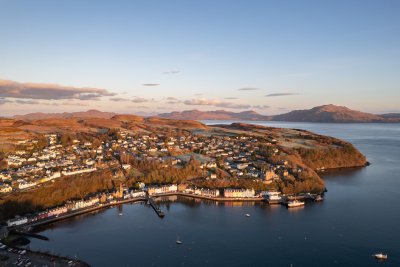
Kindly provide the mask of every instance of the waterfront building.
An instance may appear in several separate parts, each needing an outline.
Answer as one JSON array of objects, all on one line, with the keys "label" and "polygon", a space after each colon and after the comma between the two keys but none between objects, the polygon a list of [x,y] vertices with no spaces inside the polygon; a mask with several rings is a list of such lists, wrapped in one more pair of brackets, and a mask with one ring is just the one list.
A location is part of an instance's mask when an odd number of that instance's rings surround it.
[{"label": "waterfront building", "polygon": [[28,218],[26,217],[16,217],[16,218],[8,220],[7,222],[7,226],[11,227],[12,226],[16,226],[24,224],[28,222]]},{"label": "waterfront building", "polygon": [[227,188],[229,189],[224,189],[224,197],[233,198],[249,198],[254,197],[255,193],[254,189],[233,189]]}]

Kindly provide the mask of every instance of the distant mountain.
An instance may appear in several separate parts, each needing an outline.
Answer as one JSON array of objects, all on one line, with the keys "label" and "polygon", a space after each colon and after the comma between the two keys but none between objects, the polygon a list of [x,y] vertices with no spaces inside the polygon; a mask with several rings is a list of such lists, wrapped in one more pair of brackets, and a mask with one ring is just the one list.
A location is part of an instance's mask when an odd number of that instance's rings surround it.
[{"label": "distant mountain", "polygon": [[378,115],[352,110],[346,107],[333,105],[331,104],[316,107],[306,110],[296,110],[284,114],[269,116],[259,114],[253,111],[247,111],[236,113],[222,110],[212,111],[204,111],[192,110],[159,114],[158,116],[166,118],[182,120],[241,120],[264,121],[280,121],[303,122],[314,122],[337,123],[361,123],[384,122],[400,122],[400,114],[394,114],[396,113]]},{"label": "distant mountain", "polygon": [[[347,123],[394,122],[400,123],[400,113],[392,113],[379,115],[352,110],[343,106],[338,106],[330,104],[316,107],[305,110],[295,110],[284,114],[268,116],[260,114],[254,111],[233,112],[222,110],[210,111],[188,110],[179,112],[163,113],[152,117],[166,118],[176,120],[219,120],[240,121],[244,120],[249,121],[280,121],[303,122]],[[32,113],[24,115],[15,115],[12,119],[27,121],[50,119],[92,118],[105,119],[110,119],[120,114],[112,112],[104,112],[96,110],[82,111],[84,112],[44,113]]]},{"label": "distant mountain", "polygon": [[400,119],[400,113],[386,113],[388,114],[383,114],[379,115],[379,116],[389,119]]},{"label": "distant mountain", "polygon": [[96,110],[87,110],[89,111],[79,112],[75,112],[67,113],[69,112],[57,113],[42,113],[40,112],[36,113],[32,113],[24,115],[17,115],[13,116],[14,119],[21,120],[32,120],[53,119],[59,119],[80,118],[101,118],[108,119],[116,115],[117,115],[117,113],[109,112],[104,112]]},{"label": "distant mountain", "polygon": [[307,110],[298,110],[292,111],[288,113],[273,116],[271,120],[280,121],[305,122],[334,122],[339,123],[362,122],[384,122],[387,120],[381,116],[363,112],[352,110],[346,107],[341,106],[329,105],[323,105]]},{"label": "distant mountain", "polygon": [[157,115],[160,117],[167,118],[171,119],[186,120],[190,117],[190,120],[243,120],[264,121],[269,119],[269,116],[262,115],[254,111],[245,111],[236,113],[223,110],[209,111],[189,110],[178,112],[164,113]]}]

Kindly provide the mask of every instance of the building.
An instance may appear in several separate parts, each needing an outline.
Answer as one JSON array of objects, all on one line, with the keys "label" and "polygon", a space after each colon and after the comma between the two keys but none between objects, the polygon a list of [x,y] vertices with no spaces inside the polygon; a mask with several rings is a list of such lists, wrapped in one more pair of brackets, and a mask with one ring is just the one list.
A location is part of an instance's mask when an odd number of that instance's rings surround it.
[{"label": "building", "polygon": [[21,189],[25,189],[36,186],[38,184],[35,182],[22,182],[18,184],[18,189],[23,190]]},{"label": "building", "polygon": [[0,187],[0,193],[8,193],[12,191],[12,187],[6,184],[2,185]]},{"label": "building", "polygon": [[7,226],[9,227],[14,226],[16,226],[28,223],[28,218],[26,217],[16,217],[16,218],[8,220],[7,222]]},{"label": "building", "polygon": [[255,196],[255,192],[254,189],[231,189],[227,188],[229,189],[224,189],[224,197],[231,198],[251,198]]},{"label": "building", "polygon": [[265,174],[265,181],[270,182],[272,182],[274,180],[279,178],[279,177],[275,172],[273,169],[270,169],[266,171]]}]

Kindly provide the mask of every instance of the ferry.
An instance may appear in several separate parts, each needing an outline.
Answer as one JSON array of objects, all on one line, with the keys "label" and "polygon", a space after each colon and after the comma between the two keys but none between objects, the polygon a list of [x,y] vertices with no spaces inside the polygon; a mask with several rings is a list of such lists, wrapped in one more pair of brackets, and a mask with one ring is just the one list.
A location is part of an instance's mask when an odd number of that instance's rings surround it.
[{"label": "ferry", "polygon": [[277,204],[281,203],[282,199],[281,194],[280,192],[272,191],[268,191],[264,196],[265,200],[269,203],[267,204]]},{"label": "ferry", "polygon": [[383,254],[382,252],[380,253],[374,254],[373,256],[377,259],[381,260],[385,260],[389,257],[388,256],[387,254]]},{"label": "ferry", "polygon": [[294,201],[288,201],[287,206],[288,208],[301,207],[305,205],[305,202],[296,200],[292,200]]}]

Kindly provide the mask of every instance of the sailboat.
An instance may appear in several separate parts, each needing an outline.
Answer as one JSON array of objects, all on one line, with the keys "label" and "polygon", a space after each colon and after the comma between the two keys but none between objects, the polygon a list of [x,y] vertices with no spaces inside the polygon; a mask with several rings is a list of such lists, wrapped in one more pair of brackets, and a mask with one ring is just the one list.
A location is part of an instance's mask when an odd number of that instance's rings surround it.
[{"label": "sailboat", "polygon": [[176,244],[180,245],[181,243],[182,245],[182,240],[181,242],[178,235],[176,242]]}]

